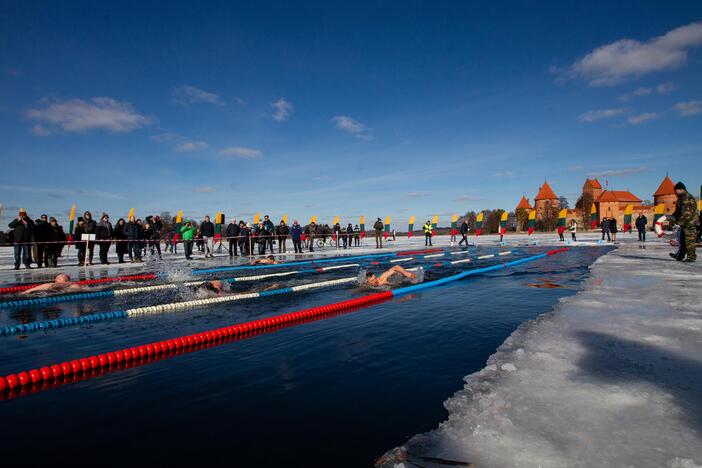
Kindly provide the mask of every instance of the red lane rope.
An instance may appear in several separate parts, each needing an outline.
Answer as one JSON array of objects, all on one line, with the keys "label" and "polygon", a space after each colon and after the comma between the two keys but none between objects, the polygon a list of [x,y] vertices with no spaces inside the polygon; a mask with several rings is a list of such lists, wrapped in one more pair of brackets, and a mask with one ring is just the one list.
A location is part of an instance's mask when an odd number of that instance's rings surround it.
[{"label": "red lane rope", "polygon": [[[112,282],[135,281],[152,280],[158,277],[158,273],[147,273],[145,274],[131,275],[93,279],[80,280],[73,283],[77,284],[84,285],[89,285]],[[9,287],[4,287],[0,288],[0,294],[19,292],[47,283],[36,283],[32,284],[27,284]]]},{"label": "red lane rope", "polygon": [[440,252],[444,251],[444,249],[436,248],[438,249],[429,249],[410,251],[406,251],[399,252],[395,255],[397,256],[401,256],[414,255],[431,253]]},{"label": "red lane rope", "polygon": [[83,380],[110,372],[143,365],[184,353],[188,353],[242,339],[258,334],[271,332],[283,328],[320,319],[346,311],[356,310],[363,307],[392,299],[393,295],[392,291],[386,291],[348,300],[257,320],[160,341],[81,358],[7,375],[0,378],[0,400],[21,396],[38,391]]}]

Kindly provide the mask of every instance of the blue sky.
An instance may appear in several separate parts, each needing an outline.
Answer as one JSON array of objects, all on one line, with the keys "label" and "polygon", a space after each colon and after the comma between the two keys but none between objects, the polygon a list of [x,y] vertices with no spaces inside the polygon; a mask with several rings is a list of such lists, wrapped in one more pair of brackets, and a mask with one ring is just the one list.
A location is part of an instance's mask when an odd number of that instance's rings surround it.
[{"label": "blue sky", "polygon": [[702,3],[696,2],[517,2],[493,4],[472,2],[250,2],[194,3],[118,2],[5,2],[0,5],[0,129],[1,149],[0,201],[6,208],[3,223],[21,205],[37,218],[41,211],[63,217],[73,202],[79,210],[108,211],[115,219],[135,206],[139,215],[183,209],[191,217],[223,211],[230,217],[251,217],[254,212],[304,219],[315,213],[322,221],[338,215],[355,223],[358,217],[392,216],[399,227],[413,214],[420,220],[438,212],[445,223],[450,213],[493,208],[513,209],[523,193],[532,199],[545,177],[557,193],[574,202],[586,177],[596,175],[614,189],[628,189],[648,199],[666,173],[692,187],[702,184]]}]

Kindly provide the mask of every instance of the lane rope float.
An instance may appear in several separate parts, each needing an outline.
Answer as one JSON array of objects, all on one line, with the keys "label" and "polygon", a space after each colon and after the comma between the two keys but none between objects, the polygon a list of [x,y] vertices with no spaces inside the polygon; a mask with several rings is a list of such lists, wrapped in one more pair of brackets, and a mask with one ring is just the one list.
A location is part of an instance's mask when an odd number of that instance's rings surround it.
[{"label": "lane rope float", "polygon": [[[91,279],[81,280],[73,282],[76,284],[83,285],[92,285],[113,282],[139,281],[156,279],[159,277],[159,273],[146,273],[144,274],[131,275]],[[46,283],[34,283],[32,284],[26,284],[8,287],[0,287],[0,294],[13,293],[21,292]]]},{"label": "lane rope float", "polygon": [[155,342],[82,358],[11,374],[0,376],[0,397],[7,397],[6,389],[16,396],[19,388],[30,386],[40,388],[45,384],[49,386],[60,379],[90,377],[104,374],[100,370],[111,371],[114,364],[115,370],[127,363],[134,365],[144,365],[149,363],[148,356],[169,357],[174,354],[197,350],[202,345],[219,345],[232,340],[241,338],[253,332],[272,331],[286,325],[292,325],[311,319],[385,301],[395,297],[401,297],[419,291],[435,287],[470,276],[518,265],[545,258],[569,250],[568,248],[561,248],[544,253],[493,266],[470,270],[441,279],[388,291],[372,294],[348,300],[275,316],[170,339]]}]

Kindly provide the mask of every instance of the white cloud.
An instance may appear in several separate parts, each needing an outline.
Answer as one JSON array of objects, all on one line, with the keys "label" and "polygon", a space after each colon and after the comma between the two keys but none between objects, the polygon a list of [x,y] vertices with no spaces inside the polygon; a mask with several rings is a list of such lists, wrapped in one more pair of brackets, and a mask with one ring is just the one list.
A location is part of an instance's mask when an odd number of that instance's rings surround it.
[{"label": "white cloud", "polygon": [[187,152],[200,150],[208,148],[208,144],[203,141],[186,141],[177,144],[174,149],[178,152]]},{"label": "white cloud", "polygon": [[648,168],[644,166],[640,167],[636,167],[608,170],[597,172],[592,172],[588,174],[587,173],[588,177],[594,178],[612,176],[626,176],[634,174],[643,173],[648,172]]},{"label": "white cloud", "polygon": [[660,116],[656,113],[652,112],[644,113],[634,116],[632,116],[627,119],[628,123],[636,125],[641,123],[655,119]]},{"label": "white cloud", "polygon": [[579,121],[585,123],[591,123],[602,119],[611,118],[616,116],[626,111],[626,108],[611,108],[613,109],[595,110],[589,111],[582,114],[578,118]]},{"label": "white cloud", "polygon": [[212,193],[217,191],[216,188],[209,186],[202,186],[198,187],[195,187],[193,190],[198,193]]},{"label": "white cloud", "polygon": [[652,90],[651,88],[645,88],[642,87],[638,88],[632,93],[636,96],[640,96],[647,95],[651,94]]},{"label": "white cloud", "polygon": [[482,201],[483,199],[482,197],[476,196],[466,195],[462,195],[455,198],[455,201]]},{"label": "white cloud", "polygon": [[220,95],[197,88],[189,85],[177,87],[173,89],[173,101],[179,104],[187,105],[192,104],[206,103],[218,106],[224,106],[225,104]]},{"label": "white cloud", "polygon": [[674,109],[682,116],[687,117],[697,115],[702,113],[702,101],[694,101],[682,102],[675,104]]},{"label": "white cloud", "polygon": [[260,150],[251,148],[243,147],[228,147],[219,151],[219,156],[224,156],[235,157],[245,159],[254,159],[262,157],[262,153]]},{"label": "white cloud", "polygon": [[282,97],[270,105],[276,110],[273,113],[273,118],[278,121],[284,121],[288,119],[294,110],[293,104],[283,97]]},{"label": "white cloud", "polygon": [[171,132],[161,133],[162,134],[153,135],[148,138],[155,143],[163,143],[180,141],[186,138],[176,133]]},{"label": "white cloud", "polygon": [[696,22],[672,30],[661,36],[656,37],[645,42],[631,39],[623,39],[598,47],[563,71],[552,67],[552,71],[559,74],[563,79],[581,79],[587,81],[593,86],[609,86],[633,78],[656,72],[678,68],[686,63],[689,49],[702,45],[702,22]]},{"label": "white cloud", "polygon": [[677,88],[673,83],[669,82],[665,83],[663,83],[658,85],[656,88],[656,92],[659,94],[663,94],[676,90]]},{"label": "white cloud", "polygon": [[369,129],[362,123],[348,116],[340,115],[338,116],[334,116],[331,120],[335,123],[337,128],[358,138],[366,140],[373,139]]},{"label": "white cloud", "polygon": [[39,122],[34,126],[33,131],[36,135],[43,136],[64,132],[83,133],[93,130],[102,130],[115,133],[126,133],[155,122],[153,118],[142,115],[135,111],[132,105],[127,102],[122,102],[106,97],[95,97],[88,100],[76,99],[50,101],[44,108],[36,109],[27,109],[26,114],[27,118]]}]

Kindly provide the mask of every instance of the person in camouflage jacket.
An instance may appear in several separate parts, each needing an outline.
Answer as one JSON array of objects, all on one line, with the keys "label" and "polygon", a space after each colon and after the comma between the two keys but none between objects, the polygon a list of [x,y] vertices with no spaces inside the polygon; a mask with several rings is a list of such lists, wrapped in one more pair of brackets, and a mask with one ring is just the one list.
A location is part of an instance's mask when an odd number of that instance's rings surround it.
[{"label": "person in camouflage jacket", "polygon": [[691,263],[696,261],[696,244],[698,220],[698,213],[697,202],[693,196],[687,191],[685,186],[682,182],[678,182],[675,186],[677,197],[675,215],[676,223],[682,228],[682,240],[687,257],[682,261]]}]

